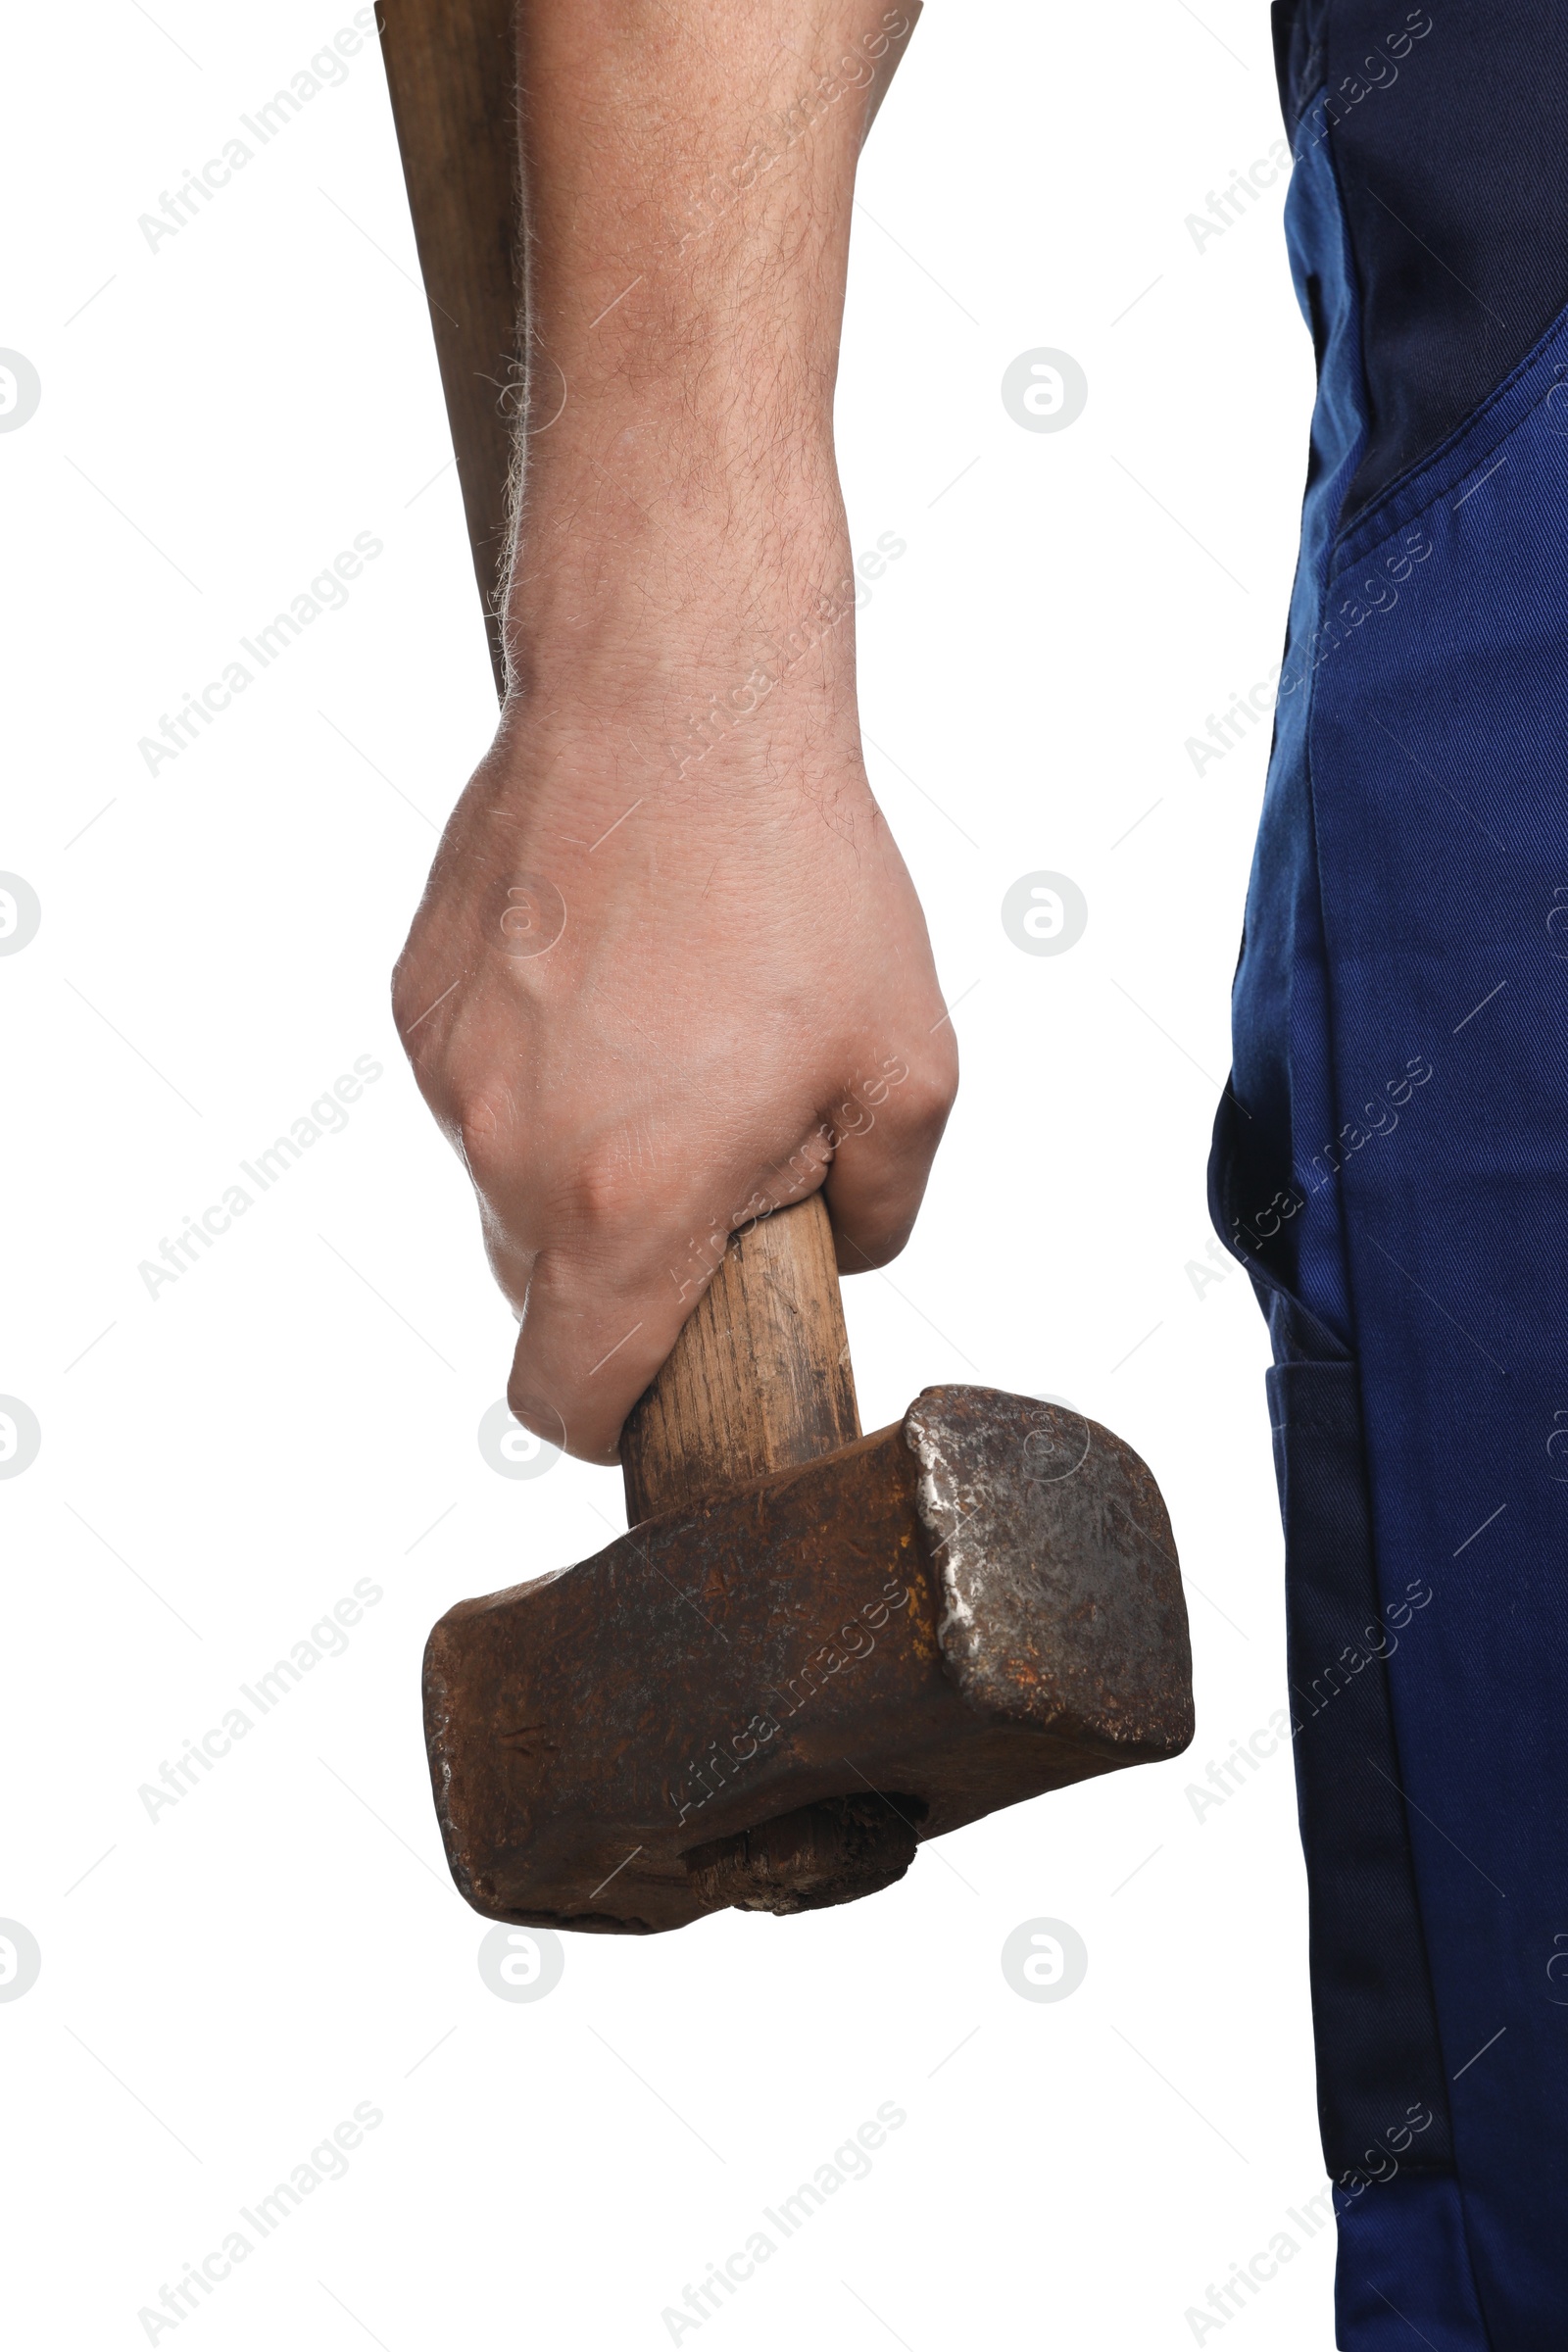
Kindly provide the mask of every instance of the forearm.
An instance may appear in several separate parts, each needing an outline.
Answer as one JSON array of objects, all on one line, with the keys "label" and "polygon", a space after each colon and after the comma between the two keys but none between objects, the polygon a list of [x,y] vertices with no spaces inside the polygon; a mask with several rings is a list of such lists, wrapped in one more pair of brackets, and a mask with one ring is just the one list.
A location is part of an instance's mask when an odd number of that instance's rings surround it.
[{"label": "forearm", "polygon": [[662,575],[668,623],[688,601],[711,611],[712,584],[687,579],[687,552],[700,546],[713,564],[733,554],[739,586],[765,576],[770,604],[823,590],[843,534],[831,435],[856,163],[868,118],[912,20],[907,8],[876,0],[693,0],[653,8],[628,0],[524,0],[520,13],[523,162],[529,245],[529,381],[524,486],[509,613],[515,652],[615,597],[619,580]]}]

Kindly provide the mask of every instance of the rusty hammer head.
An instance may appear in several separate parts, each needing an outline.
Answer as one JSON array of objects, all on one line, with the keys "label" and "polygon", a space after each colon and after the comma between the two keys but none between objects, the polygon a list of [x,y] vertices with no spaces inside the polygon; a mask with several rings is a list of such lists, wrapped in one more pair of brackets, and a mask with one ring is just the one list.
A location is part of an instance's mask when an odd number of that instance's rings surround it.
[{"label": "rusty hammer head", "polygon": [[[1168,1520],[1152,1474],[1112,1434],[1060,1406],[972,1386],[926,1390],[896,1426],[857,1437],[825,1215],[816,1202],[774,1216],[730,1256],[622,1440],[631,1514],[641,1522],[586,1563],[453,1608],[432,1631],[424,1661],[426,1725],[437,1811],[457,1886],[481,1913],[519,1924],[621,1933],[658,1933],[730,1905],[787,1914],[870,1894],[904,1875],[918,1841],[1068,1783],[1179,1753],[1193,1734],[1186,1612]],[[728,1457],[731,1491],[642,1515],[674,1483],[723,1484],[714,1450]],[[849,1442],[769,1469],[769,1456],[810,1453],[841,1419],[849,1396]],[[753,1413],[736,1419],[749,1365]],[[701,1427],[705,1396],[724,1426]]]}]

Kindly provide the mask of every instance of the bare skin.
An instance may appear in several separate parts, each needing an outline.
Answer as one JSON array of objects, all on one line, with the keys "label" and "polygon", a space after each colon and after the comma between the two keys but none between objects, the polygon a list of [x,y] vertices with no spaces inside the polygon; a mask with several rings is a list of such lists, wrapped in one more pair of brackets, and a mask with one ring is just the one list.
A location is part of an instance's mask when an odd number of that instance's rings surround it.
[{"label": "bare skin", "polygon": [[530,253],[530,399],[525,476],[506,617],[511,681],[496,741],[453,811],[394,980],[394,1013],[424,1096],[474,1180],[491,1265],[520,1323],[508,1397],[521,1422],[588,1461],[613,1462],[622,1420],[664,1359],[737,1225],[823,1186],[846,1274],[887,1262],[907,1241],[956,1086],[956,1053],[917,899],[862,768],[856,702],[852,561],[833,450],[832,412],[856,160],[903,11],[871,0],[523,0],[519,13]]}]

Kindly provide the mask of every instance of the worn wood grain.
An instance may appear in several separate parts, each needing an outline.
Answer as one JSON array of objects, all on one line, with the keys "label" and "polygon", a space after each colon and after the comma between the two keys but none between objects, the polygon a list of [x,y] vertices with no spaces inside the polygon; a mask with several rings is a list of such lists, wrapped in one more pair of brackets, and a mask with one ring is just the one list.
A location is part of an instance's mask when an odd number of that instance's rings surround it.
[{"label": "worn wood grain", "polygon": [[620,1441],[629,1524],[720,1493],[774,1470],[802,1465],[860,1435],[830,1224],[820,1193],[802,1203],[777,1211],[729,1244],[723,1263],[684,1328],[668,1360],[626,1422]]},{"label": "worn wood grain", "polygon": [[499,696],[505,685],[499,597],[507,548],[514,417],[521,396],[522,248],[518,187],[514,0],[382,0],[380,35],[394,117]]}]

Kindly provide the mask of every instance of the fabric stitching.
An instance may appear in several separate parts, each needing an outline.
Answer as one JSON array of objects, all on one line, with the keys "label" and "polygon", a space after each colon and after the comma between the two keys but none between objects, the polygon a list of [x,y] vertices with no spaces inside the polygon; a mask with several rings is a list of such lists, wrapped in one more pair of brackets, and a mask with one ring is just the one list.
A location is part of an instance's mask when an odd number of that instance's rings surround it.
[{"label": "fabric stitching", "polygon": [[[1471,463],[1436,484],[1428,498],[1377,536],[1362,540],[1363,529],[1370,524],[1375,530],[1382,512],[1420,485],[1423,475],[1441,472],[1469,436],[1481,429],[1490,413],[1515,392],[1545,356],[1553,342],[1568,335],[1568,309],[1566,305],[1522,362],[1455,427],[1439,448],[1395,480],[1379,498],[1339,528],[1333,543],[1329,587],[1389,544],[1406,526],[1432,513],[1449,493],[1481,471],[1491,458],[1531,421],[1559,379],[1481,450]],[[1354,556],[1347,552],[1353,539],[1358,547]]]}]

